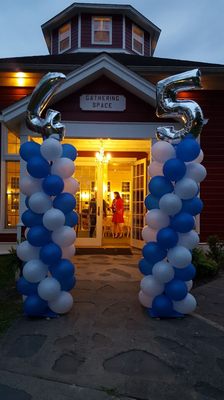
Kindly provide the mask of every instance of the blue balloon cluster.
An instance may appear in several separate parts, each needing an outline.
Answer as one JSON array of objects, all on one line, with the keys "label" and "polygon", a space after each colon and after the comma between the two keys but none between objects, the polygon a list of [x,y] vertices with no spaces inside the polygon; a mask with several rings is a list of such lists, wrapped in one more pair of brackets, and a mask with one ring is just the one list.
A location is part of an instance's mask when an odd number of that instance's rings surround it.
[{"label": "blue balloon cluster", "polygon": [[[51,169],[54,159],[67,158],[70,163],[76,159],[77,155],[77,150],[71,144],[55,145],[56,150],[61,149],[61,155],[56,157],[50,162],[51,159],[46,156],[40,145],[34,142],[26,142],[20,146],[20,155],[27,163],[27,170],[30,176],[35,179],[35,184],[40,180],[39,188],[31,196],[27,196],[25,201],[27,209],[22,215],[22,221],[25,227],[29,228],[27,234],[27,246],[33,246],[34,254],[32,260],[32,254],[29,259],[26,253],[19,257],[24,261],[30,261],[25,264],[23,276],[17,282],[17,289],[22,295],[26,296],[24,303],[24,311],[27,316],[55,316],[57,312],[51,309],[50,305],[53,298],[51,289],[55,291],[55,297],[58,293],[58,282],[60,286],[60,293],[68,292],[75,286],[76,280],[74,276],[74,266],[72,262],[62,257],[62,247],[70,246],[56,243],[52,237],[58,229],[72,229],[78,222],[78,215],[74,210],[76,203],[75,197],[70,193],[62,192],[64,188],[64,181],[62,177],[55,174],[51,174]],[[31,198],[36,194],[40,194],[40,203],[43,198],[47,205],[52,203],[52,208],[46,205],[45,210],[43,204],[36,204]],[[41,287],[41,283],[48,277],[52,278],[51,282],[54,286],[54,290],[49,285],[49,290]],[[60,313],[66,312],[66,304],[61,304],[59,308]],[[48,210],[53,212],[52,216],[47,215]],[[48,153],[52,155],[52,151],[49,145]],[[38,261],[36,254],[39,254]],[[58,221],[54,222],[57,217]],[[58,236],[60,241],[60,233]],[[40,270],[37,269],[39,265]]]},{"label": "blue balloon cluster", "polygon": [[[194,266],[189,262],[185,265],[183,261],[183,256],[189,257],[191,251],[197,244],[197,234],[193,231],[195,227],[195,216],[201,212],[203,207],[203,203],[200,198],[195,195],[191,195],[195,189],[195,182],[198,183],[196,177],[192,175],[188,175],[188,163],[193,162],[199,155],[201,150],[200,146],[193,136],[189,135],[178,144],[172,145],[168,143],[158,142],[154,153],[154,160],[160,163],[163,157],[165,160],[163,166],[163,175],[153,176],[150,181],[148,187],[150,192],[145,199],[145,204],[150,216],[150,211],[156,209],[161,217],[165,214],[169,217],[169,225],[159,226],[160,222],[158,220],[158,230],[154,237],[156,237],[156,241],[148,241],[144,246],[142,252],[143,257],[139,262],[139,270],[144,275],[139,296],[141,303],[146,306],[149,314],[154,317],[175,317],[188,313],[193,303],[190,304],[191,299],[188,294],[190,283],[195,276],[196,271]],[[149,228],[155,229],[155,225],[151,227],[149,222]],[[166,222],[167,218],[160,219]],[[171,258],[170,254],[175,254]],[[192,185],[188,189],[188,185]]]}]

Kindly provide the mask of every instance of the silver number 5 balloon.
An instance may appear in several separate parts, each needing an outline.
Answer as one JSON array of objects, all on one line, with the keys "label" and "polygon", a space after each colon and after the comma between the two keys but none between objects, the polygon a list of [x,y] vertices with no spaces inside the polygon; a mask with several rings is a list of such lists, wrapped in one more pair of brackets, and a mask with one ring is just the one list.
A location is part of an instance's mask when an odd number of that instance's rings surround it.
[{"label": "silver number 5 balloon", "polygon": [[29,128],[33,131],[40,133],[44,140],[52,135],[53,135],[60,140],[63,140],[64,136],[65,128],[63,124],[61,124],[61,116],[60,112],[54,110],[48,109],[44,119],[41,116],[44,110],[54,95],[59,86],[63,83],[66,78],[65,74],[59,73],[48,73],[42,78],[34,90],[31,96],[27,109],[26,123],[28,128]]},{"label": "silver number 5 balloon", "polygon": [[202,110],[196,102],[191,100],[177,100],[176,97],[178,92],[201,88],[200,76],[201,74],[198,69],[196,69],[172,76],[158,82],[157,85],[157,109],[156,113],[159,118],[173,118],[179,120],[183,123],[183,127],[176,131],[173,126],[161,127],[157,127],[157,139],[163,140],[174,143],[184,137],[189,133],[193,134],[195,138],[200,135],[204,122]]}]

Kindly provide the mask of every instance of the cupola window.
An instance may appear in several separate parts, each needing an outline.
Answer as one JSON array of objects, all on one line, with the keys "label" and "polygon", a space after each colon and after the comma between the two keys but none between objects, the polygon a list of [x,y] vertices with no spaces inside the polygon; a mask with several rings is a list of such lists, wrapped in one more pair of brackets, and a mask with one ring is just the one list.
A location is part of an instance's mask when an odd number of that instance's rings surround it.
[{"label": "cupola window", "polygon": [[132,28],[132,50],[141,55],[145,54],[144,53],[144,31],[135,25],[133,23]]},{"label": "cupola window", "polygon": [[92,20],[92,44],[112,44],[112,18],[110,17],[93,17]]},{"label": "cupola window", "polygon": [[71,27],[70,23],[67,23],[65,24],[59,28],[58,45],[58,52],[61,53],[62,53],[71,48]]}]

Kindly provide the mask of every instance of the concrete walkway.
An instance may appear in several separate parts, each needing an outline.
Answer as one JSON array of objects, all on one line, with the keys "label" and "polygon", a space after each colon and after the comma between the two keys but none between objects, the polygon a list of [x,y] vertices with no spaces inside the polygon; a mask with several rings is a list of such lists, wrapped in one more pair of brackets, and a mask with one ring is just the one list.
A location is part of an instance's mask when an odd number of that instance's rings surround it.
[{"label": "concrete walkway", "polygon": [[217,280],[194,291],[199,303],[199,307],[194,315],[183,319],[167,320],[151,319],[140,305],[137,298],[141,276],[136,267],[140,256],[138,252],[132,256],[87,255],[75,257],[78,282],[74,294],[75,304],[73,309],[68,315],[52,320],[32,320],[24,318],[16,321],[1,340],[0,375],[0,400],[92,400],[132,399],[144,400],[189,400],[224,399],[224,310],[223,306],[224,290],[224,278]]}]

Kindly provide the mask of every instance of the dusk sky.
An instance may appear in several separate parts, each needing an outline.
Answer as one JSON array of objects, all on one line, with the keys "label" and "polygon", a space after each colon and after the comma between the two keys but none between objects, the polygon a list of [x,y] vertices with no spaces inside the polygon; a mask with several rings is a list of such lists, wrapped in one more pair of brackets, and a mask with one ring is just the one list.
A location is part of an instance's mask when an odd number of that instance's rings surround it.
[{"label": "dusk sky", "polygon": [[[176,0],[133,0],[127,1],[111,0],[107,3],[116,4],[130,4],[156,25],[162,30],[155,55],[157,57],[172,58],[224,64],[224,30],[223,26],[224,6],[224,0],[188,0],[184,1]],[[48,52],[42,33],[40,26],[65,8],[74,3],[72,0],[0,0],[1,7],[0,20],[0,58],[39,55],[46,55]],[[83,0],[82,3],[95,3],[103,4],[108,2],[97,0],[93,2]]]}]

